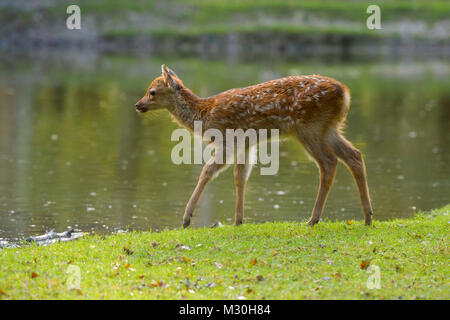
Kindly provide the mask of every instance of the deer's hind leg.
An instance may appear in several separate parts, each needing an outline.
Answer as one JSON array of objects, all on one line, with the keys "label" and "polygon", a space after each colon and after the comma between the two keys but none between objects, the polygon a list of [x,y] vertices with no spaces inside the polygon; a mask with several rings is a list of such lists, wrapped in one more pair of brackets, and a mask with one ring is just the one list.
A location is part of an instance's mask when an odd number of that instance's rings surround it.
[{"label": "deer's hind leg", "polygon": [[337,164],[337,158],[332,149],[328,144],[322,132],[318,133],[314,133],[314,131],[305,131],[299,133],[299,139],[302,143],[307,151],[315,161],[319,169],[320,175],[320,183],[314,207],[310,218],[308,224],[312,226],[319,222],[321,214],[327,199],[328,194],[330,190],[334,180]]},{"label": "deer's hind leg", "polygon": [[370,225],[372,218],[372,209],[367,181],[365,164],[360,151],[356,148],[337,131],[332,131],[329,135],[328,140],[330,145],[335,153],[346,165],[353,176],[359,190],[360,197],[366,225]]}]

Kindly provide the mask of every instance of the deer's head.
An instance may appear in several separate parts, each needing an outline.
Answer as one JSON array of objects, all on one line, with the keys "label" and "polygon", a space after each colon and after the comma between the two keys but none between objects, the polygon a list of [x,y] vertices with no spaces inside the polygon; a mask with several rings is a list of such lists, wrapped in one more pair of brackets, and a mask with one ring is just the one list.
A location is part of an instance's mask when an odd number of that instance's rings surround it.
[{"label": "deer's head", "polygon": [[182,85],[181,81],[178,78],[175,73],[164,65],[162,65],[162,75],[153,80],[148,88],[146,93],[135,105],[137,111],[142,113],[146,112],[150,110],[155,110],[159,109],[168,108],[174,103],[175,99],[175,95],[177,91],[181,89]]}]

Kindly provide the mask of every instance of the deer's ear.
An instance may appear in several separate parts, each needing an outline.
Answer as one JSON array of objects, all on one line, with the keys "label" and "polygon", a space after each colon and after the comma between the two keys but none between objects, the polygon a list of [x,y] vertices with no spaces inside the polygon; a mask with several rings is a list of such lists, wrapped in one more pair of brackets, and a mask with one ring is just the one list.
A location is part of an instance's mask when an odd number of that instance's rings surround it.
[{"label": "deer's ear", "polygon": [[179,78],[172,69],[171,69],[167,67],[166,68],[167,70],[169,75],[174,77]]},{"label": "deer's ear", "polygon": [[175,91],[179,89],[180,87],[178,83],[173,77],[175,77],[177,78],[176,74],[170,69],[163,64],[161,67],[162,71],[162,75],[164,80],[165,85],[172,88]]}]

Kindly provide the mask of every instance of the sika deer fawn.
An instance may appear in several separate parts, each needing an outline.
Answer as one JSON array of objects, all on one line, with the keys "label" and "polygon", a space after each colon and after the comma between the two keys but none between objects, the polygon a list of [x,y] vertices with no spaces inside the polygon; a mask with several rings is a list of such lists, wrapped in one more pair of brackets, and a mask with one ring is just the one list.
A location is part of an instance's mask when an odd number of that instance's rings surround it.
[{"label": "sika deer fawn", "polygon": [[[225,135],[225,129],[279,129],[281,135],[292,135],[299,140],[316,163],[320,172],[320,184],[315,204],[308,225],[315,225],[319,220],[328,194],[334,179],[338,158],[344,162],[352,174],[358,187],[366,224],[370,225],[372,217],[372,210],[366,176],[365,165],[360,151],[342,136],[341,129],[349,109],[350,101],[350,92],[346,86],[331,78],[316,75],[306,76],[291,76],[243,88],[232,89],[207,98],[201,98],[192,93],[172,70],[162,65],[162,76],[157,77],[150,85],[145,96],[136,103],[135,108],[140,112],[165,108],[181,126],[193,130],[195,121],[201,121],[204,129],[214,128],[219,130]],[[189,226],[193,211],[207,183],[225,168],[227,162],[214,156],[204,166],[197,185],[186,207],[183,220],[184,227]],[[236,195],[235,225],[240,225],[243,221],[245,185],[252,168],[248,156],[245,164],[235,163],[234,172]],[[245,150],[246,154],[254,146],[246,145]],[[236,156],[221,152],[224,158]]]}]

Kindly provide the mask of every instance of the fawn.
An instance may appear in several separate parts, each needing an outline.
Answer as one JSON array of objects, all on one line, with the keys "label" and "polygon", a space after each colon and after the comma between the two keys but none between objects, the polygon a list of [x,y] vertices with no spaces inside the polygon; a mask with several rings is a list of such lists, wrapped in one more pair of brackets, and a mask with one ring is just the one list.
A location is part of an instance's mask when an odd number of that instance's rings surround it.
[{"label": "fawn", "polygon": [[[317,196],[311,217],[307,223],[312,226],[318,222],[334,179],[338,159],[342,160],[353,175],[358,188],[366,225],[370,225],[372,218],[372,210],[366,176],[365,164],[360,151],[342,136],[341,130],[350,105],[350,93],[347,87],[334,79],[318,75],[302,76],[291,76],[243,88],[232,89],[207,98],[200,98],[184,85],[178,76],[170,69],[162,64],[162,75],[153,80],[144,96],[135,105],[137,111],[142,113],[147,111],[166,108],[180,125],[192,131],[194,127],[194,121],[201,121],[204,129],[214,128],[223,132],[227,129],[279,129],[281,135],[289,135],[298,139],[304,146],[310,156],[315,160],[320,172],[320,183]],[[183,219],[183,226],[188,228],[195,207],[207,183],[227,167],[225,161],[221,161],[213,156],[204,166],[195,189],[186,207]],[[249,161],[249,157],[245,157],[247,163],[241,164],[235,161],[234,174],[236,193],[235,225],[240,225],[243,221],[245,187],[252,167]],[[245,145],[246,154],[255,146]],[[236,154],[232,155],[222,154],[223,157],[236,157]]]}]

